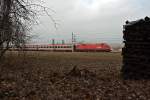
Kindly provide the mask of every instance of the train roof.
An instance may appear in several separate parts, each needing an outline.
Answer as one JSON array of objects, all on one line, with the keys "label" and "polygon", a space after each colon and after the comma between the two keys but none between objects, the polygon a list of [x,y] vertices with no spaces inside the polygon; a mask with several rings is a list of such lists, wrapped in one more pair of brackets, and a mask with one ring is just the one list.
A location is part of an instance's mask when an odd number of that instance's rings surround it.
[{"label": "train roof", "polygon": [[71,45],[73,44],[48,44],[48,46],[66,46]]},{"label": "train roof", "polygon": [[78,43],[80,44],[75,44],[78,45],[109,45],[106,43]]},{"label": "train roof", "polygon": [[41,45],[54,46],[64,46],[73,45],[71,44],[25,44],[30,46],[35,45]]}]

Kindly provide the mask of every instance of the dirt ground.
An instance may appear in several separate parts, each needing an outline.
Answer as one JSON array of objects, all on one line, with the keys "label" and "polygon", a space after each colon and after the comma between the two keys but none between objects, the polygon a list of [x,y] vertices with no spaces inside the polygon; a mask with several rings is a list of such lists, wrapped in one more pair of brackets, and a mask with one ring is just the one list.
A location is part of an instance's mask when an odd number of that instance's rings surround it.
[{"label": "dirt ground", "polygon": [[0,64],[0,100],[150,100],[150,80],[124,80],[121,78],[120,71],[122,63],[121,53],[107,53],[109,52],[103,53],[63,53],[41,52],[26,52],[26,54],[19,53],[15,52],[11,53],[9,52]]}]

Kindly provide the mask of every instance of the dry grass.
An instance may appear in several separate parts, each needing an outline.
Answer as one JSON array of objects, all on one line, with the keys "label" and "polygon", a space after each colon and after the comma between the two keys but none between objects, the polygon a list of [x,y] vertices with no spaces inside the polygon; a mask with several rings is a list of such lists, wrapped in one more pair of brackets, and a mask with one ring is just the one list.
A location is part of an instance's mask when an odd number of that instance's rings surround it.
[{"label": "dry grass", "polygon": [[[121,62],[121,53],[63,53],[41,52],[27,52],[26,55],[14,53],[8,53],[3,61],[0,65],[0,100],[146,100],[150,99],[150,80],[141,80],[137,81],[131,80],[122,80],[120,76]],[[70,72],[75,65],[77,68],[71,75]]]}]

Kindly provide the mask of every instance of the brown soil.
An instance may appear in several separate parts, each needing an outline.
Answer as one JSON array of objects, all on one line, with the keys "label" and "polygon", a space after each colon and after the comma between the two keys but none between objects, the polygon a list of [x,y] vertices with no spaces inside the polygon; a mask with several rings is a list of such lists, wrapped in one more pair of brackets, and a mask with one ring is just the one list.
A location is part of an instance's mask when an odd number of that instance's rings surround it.
[{"label": "brown soil", "polygon": [[15,52],[11,53],[9,52],[0,64],[0,100],[150,100],[150,80],[123,80],[120,75],[121,63],[121,53],[62,53],[40,52],[28,52],[24,55],[20,53],[19,54]]}]

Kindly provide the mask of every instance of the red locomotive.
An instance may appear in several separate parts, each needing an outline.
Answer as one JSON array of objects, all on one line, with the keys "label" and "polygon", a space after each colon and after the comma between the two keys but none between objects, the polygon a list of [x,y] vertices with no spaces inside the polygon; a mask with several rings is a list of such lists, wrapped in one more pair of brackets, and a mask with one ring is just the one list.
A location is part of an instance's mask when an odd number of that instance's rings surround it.
[{"label": "red locomotive", "polygon": [[101,43],[97,44],[77,44],[75,47],[76,52],[77,51],[84,52],[91,52],[89,51],[93,52],[97,52],[101,51],[110,52],[111,51],[111,47],[107,44],[105,43]]}]

